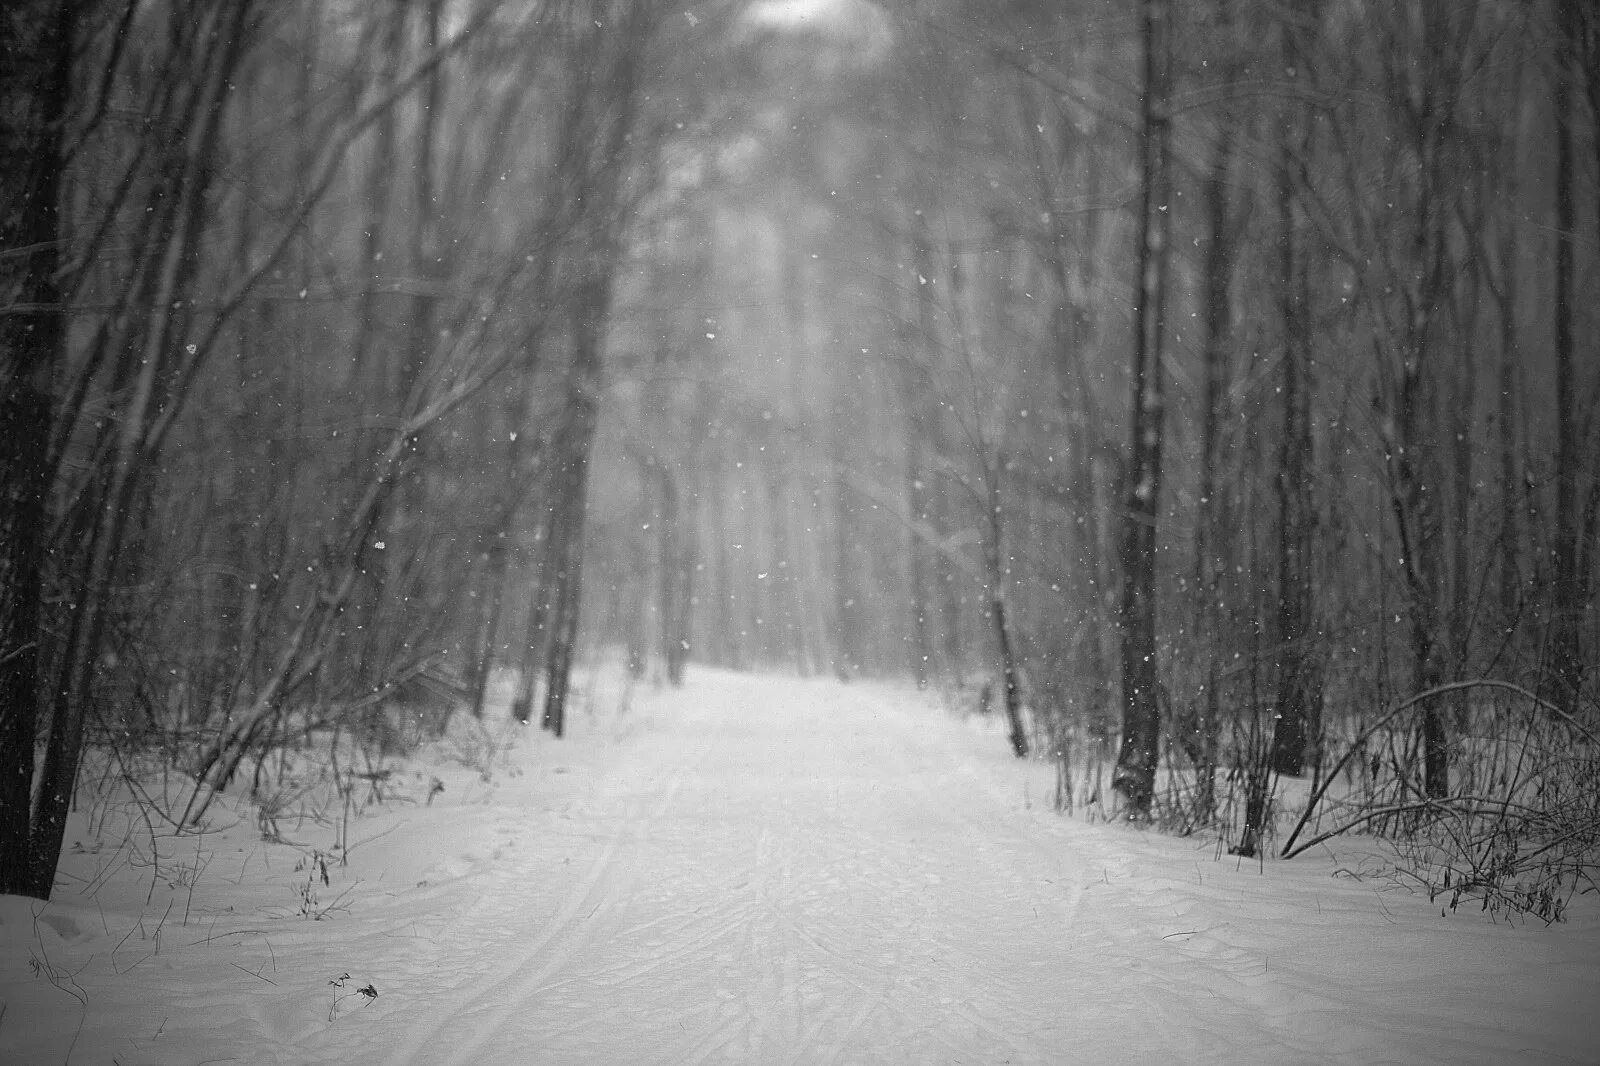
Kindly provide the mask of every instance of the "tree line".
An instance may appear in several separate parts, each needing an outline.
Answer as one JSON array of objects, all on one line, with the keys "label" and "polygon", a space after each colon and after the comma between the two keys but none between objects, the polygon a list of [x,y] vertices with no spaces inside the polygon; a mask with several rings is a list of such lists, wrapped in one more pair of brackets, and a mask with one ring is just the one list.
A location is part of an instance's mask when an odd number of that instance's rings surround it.
[{"label": "tree line", "polygon": [[4,20],[5,122],[0,503],[0,889],[47,897],[83,752],[98,747],[183,767],[190,787],[156,806],[179,829],[199,824],[215,792],[244,776],[260,784],[263,752],[335,726],[382,747],[421,726],[436,731],[456,706],[482,708],[491,639],[530,680],[516,713],[561,733],[577,628],[587,470],[601,394],[601,359],[619,278],[637,256],[637,225],[675,211],[663,150],[667,130],[690,138],[702,112],[676,60],[717,23],[667,19],[664,4],[618,0],[372,4],[43,0],[11,7]]},{"label": "tree line", "polygon": [[1593,856],[1596,688],[1595,551],[1600,532],[1595,308],[1600,21],[1578,0],[1353,8],[1326,0],[841,1],[802,19],[783,2],[666,5],[655,0],[398,0],[351,9],[319,0],[29,0],[6,23],[0,188],[0,458],[0,889],[46,895],[84,751],[182,769],[183,790],[155,804],[177,828],[199,824],[218,789],[263,782],[270,752],[334,730],[382,753],[481,711],[500,677],[517,717],[563,732],[583,660],[618,652],[629,675],[681,682],[687,663],[905,677],[1001,710],[1012,750],[1055,760],[1062,806],[1221,834],[1244,855],[1266,848],[1280,776],[1307,776],[1328,823],[1409,832],[1453,825],[1474,876],[1506,866],[1506,811],[1527,812],[1517,831]]}]

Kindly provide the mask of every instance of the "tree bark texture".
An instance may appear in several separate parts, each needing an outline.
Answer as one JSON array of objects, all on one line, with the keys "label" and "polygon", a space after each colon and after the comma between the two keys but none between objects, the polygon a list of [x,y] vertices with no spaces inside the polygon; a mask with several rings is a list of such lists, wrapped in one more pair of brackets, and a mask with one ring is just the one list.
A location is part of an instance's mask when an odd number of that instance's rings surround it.
[{"label": "tree bark texture", "polygon": [[62,361],[66,333],[62,292],[57,285],[61,231],[59,209],[63,163],[62,154],[76,11],[73,3],[43,0],[9,6],[0,21],[0,151],[0,442],[0,600],[0,892],[49,898],[55,863],[30,849],[35,746],[41,698],[38,670],[53,374]]},{"label": "tree bark texture", "polygon": [[1575,136],[1578,123],[1578,59],[1580,40],[1579,0],[1558,0],[1557,58],[1554,87],[1556,148],[1553,179],[1555,222],[1554,330],[1556,451],[1555,458],[1556,494],[1552,551],[1553,591],[1549,694],[1566,712],[1576,714],[1585,674],[1581,619],[1589,598],[1582,572],[1582,535],[1579,439],[1576,396],[1579,386],[1574,364],[1575,198]]},{"label": "tree bark texture", "polygon": [[[1232,338],[1232,276],[1234,255],[1228,177],[1233,155],[1233,118],[1224,113],[1214,140],[1205,190],[1208,234],[1204,264],[1204,334],[1202,346],[1203,399],[1195,539],[1194,594],[1196,605],[1194,641],[1204,657],[1202,690],[1186,704],[1192,708],[1174,730],[1197,775],[1194,810],[1198,819],[1209,818],[1215,807],[1215,785],[1221,717],[1219,690],[1225,646],[1220,632],[1228,617],[1222,599],[1231,567],[1232,537],[1221,469],[1223,428],[1230,416],[1228,394],[1229,348]],[[1218,4],[1226,23],[1226,4]]]},{"label": "tree bark texture", "polygon": [[[1296,202],[1297,188],[1304,185],[1301,169],[1309,147],[1300,106],[1285,100],[1278,130],[1279,148],[1277,200],[1280,277],[1279,304],[1282,333],[1281,392],[1283,419],[1276,476],[1279,518],[1277,551],[1278,601],[1276,624],[1279,660],[1270,762],[1274,771],[1290,776],[1301,776],[1320,732],[1320,670],[1316,659],[1313,560],[1315,507],[1312,496],[1314,467],[1311,422],[1311,327],[1308,249]],[[1296,71],[1301,64],[1296,25],[1282,26],[1285,70]]]},{"label": "tree bark texture", "polygon": [[1122,596],[1119,623],[1123,718],[1122,736],[1113,785],[1126,802],[1129,819],[1147,820],[1151,811],[1159,752],[1158,653],[1156,642],[1156,543],[1162,468],[1164,393],[1162,361],[1166,275],[1171,217],[1169,198],[1170,0],[1142,0],[1141,29],[1144,58],[1140,154],[1142,188],[1135,290],[1135,319],[1130,424],[1131,440],[1125,475],[1121,539]]}]

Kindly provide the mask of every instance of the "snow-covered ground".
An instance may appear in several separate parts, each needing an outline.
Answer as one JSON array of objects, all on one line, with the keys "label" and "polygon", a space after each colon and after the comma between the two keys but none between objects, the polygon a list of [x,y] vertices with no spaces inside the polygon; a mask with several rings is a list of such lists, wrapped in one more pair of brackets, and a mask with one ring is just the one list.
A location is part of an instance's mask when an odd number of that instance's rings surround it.
[{"label": "snow-covered ground", "polygon": [[[885,687],[696,672],[687,687],[577,714],[563,742],[529,731],[494,753],[458,738],[379,785],[386,798],[345,825],[341,810],[277,822],[286,843],[264,843],[256,816],[218,813],[212,833],[159,840],[161,864],[150,865],[150,830],[127,809],[85,810],[69,827],[64,886],[50,905],[0,896],[0,1061],[7,1064],[442,1063],[1547,1063],[1600,1062],[1600,905],[1581,896],[1564,926],[1490,924],[1475,913],[1452,914],[1376,875],[1358,840],[1289,863],[1239,864],[1210,845],[1064,819],[1049,811],[1050,768],[1010,760],[997,722],[956,719],[913,694]],[[349,833],[348,864],[334,857],[339,833]],[[487,782],[465,764],[493,765]]]}]

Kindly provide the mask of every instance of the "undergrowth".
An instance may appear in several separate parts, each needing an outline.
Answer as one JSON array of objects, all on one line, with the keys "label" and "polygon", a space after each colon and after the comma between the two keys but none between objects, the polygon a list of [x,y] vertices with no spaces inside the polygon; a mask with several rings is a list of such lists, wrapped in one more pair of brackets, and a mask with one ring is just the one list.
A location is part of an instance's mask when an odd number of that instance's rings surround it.
[{"label": "undergrowth", "polygon": [[[1341,836],[1364,835],[1380,843],[1393,879],[1425,894],[1445,914],[1474,910],[1494,920],[1527,919],[1552,923],[1564,920],[1576,894],[1600,892],[1600,711],[1590,704],[1579,716],[1562,710],[1525,688],[1501,680],[1458,682],[1406,699],[1376,714],[1330,716],[1304,778],[1284,778],[1270,771],[1271,713],[1265,702],[1241,712],[1236,708],[1218,728],[1209,766],[1197,764],[1194,754],[1208,749],[1174,733],[1193,722],[1171,712],[1148,824],[1162,833],[1211,836],[1220,850],[1263,862],[1268,852],[1287,860]],[[1093,822],[1124,818],[1123,800],[1109,787],[1116,752],[1103,724],[1055,710],[1036,692],[1029,692],[1036,748],[1056,764],[1055,809]],[[1443,795],[1429,795],[1423,777],[1419,710],[1426,700],[1450,701],[1449,789]]]}]

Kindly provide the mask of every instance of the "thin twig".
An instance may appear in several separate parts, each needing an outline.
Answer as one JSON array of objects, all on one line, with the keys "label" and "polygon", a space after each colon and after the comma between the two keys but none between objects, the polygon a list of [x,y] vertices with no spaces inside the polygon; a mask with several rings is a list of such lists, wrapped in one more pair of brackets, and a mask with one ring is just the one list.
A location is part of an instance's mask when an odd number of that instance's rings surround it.
[{"label": "thin twig", "polygon": [[266,978],[262,975],[249,970],[230,960],[229,965],[259,980],[276,987],[276,983]]}]

